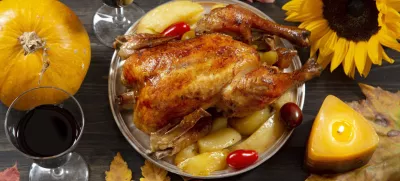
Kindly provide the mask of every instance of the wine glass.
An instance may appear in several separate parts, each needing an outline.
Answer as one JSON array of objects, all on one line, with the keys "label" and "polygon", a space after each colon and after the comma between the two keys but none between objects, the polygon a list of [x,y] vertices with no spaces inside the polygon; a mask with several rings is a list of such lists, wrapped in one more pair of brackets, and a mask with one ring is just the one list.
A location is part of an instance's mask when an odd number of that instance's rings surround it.
[{"label": "wine glass", "polygon": [[[7,111],[4,125],[7,138],[13,144],[15,148],[25,156],[33,160],[29,175],[29,181],[48,181],[52,180],[63,181],[87,181],[89,176],[88,166],[84,160],[79,154],[72,152],[76,147],[83,133],[85,121],[83,111],[78,101],[69,93],[59,88],[53,87],[37,87],[23,93],[14,100]],[[32,106],[26,110],[22,110],[20,105],[25,103],[26,100],[35,100],[36,95],[45,93],[55,99],[51,100],[36,99],[36,105]]]},{"label": "wine glass", "polygon": [[113,47],[113,43],[117,36],[125,34],[128,29],[138,20],[146,13],[139,7],[133,3],[133,0],[103,0],[104,4],[103,6],[99,8],[94,16],[93,23],[94,30],[97,37],[103,44],[109,47]]}]

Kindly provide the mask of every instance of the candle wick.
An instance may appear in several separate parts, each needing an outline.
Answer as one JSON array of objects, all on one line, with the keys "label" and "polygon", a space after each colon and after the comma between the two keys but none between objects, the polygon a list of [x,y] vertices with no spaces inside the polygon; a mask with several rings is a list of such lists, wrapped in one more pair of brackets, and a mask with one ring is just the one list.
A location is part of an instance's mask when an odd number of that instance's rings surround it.
[{"label": "candle wick", "polygon": [[340,126],[337,131],[339,134],[343,133],[344,131],[344,126]]}]

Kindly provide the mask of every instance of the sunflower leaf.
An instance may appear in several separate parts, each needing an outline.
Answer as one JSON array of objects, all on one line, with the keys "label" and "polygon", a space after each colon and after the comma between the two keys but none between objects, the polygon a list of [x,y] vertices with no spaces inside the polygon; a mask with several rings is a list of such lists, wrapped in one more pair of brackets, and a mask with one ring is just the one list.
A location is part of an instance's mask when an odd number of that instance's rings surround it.
[{"label": "sunflower leaf", "polygon": [[367,119],[371,122],[380,138],[378,147],[368,164],[363,167],[357,169],[346,173],[335,175],[316,175],[312,174],[306,181],[346,181],[350,180],[355,181],[381,181],[400,180],[400,99],[400,92],[396,93],[392,93],[384,90],[378,87],[377,88],[364,84],[360,84],[362,92],[366,95],[367,99],[361,101],[348,103],[349,105],[362,114]]},{"label": "sunflower leaf", "polygon": [[132,177],[132,171],[129,169],[127,164],[123,159],[119,152],[118,152],[111,163],[110,168],[110,170],[105,172],[106,175],[105,180],[108,181],[131,181]]},{"label": "sunflower leaf", "polygon": [[169,173],[165,170],[153,164],[147,160],[145,162],[145,165],[141,167],[142,173],[143,178],[140,178],[140,181],[170,181],[170,177],[166,175]]}]

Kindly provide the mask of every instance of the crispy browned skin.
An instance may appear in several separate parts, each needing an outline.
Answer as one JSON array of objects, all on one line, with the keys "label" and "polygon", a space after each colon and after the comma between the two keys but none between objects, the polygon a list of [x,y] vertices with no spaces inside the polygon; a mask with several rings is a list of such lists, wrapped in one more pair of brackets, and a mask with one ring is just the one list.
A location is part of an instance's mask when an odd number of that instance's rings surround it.
[{"label": "crispy browned skin", "polygon": [[179,122],[185,116],[201,108],[205,110],[210,107],[217,107],[225,112],[229,116],[244,116],[249,114],[253,111],[261,109],[271,103],[291,87],[308,80],[320,74],[320,67],[311,62],[301,70],[291,73],[280,73],[277,68],[261,66],[258,53],[253,47],[239,41],[233,40],[230,36],[219,34],[208,34],[184,41],[177,41],[164,44],[151,48],[145,49],[135,53],[127,59],[123,67],[123,75],[124,83],[128,86],[134,86],[138,91],[137,100],[135,106],[134,122],[137,128],[149,134],[158,130],[170,124]]},{"label": "crispy browned skin", "polygon": [[226,87],[222,90],[223,101],[218,103],[218,107],[230,116],[233,117],[242,117],[247,116],[255,111],[260,110],[272,103],[277,99],[285,92],[292,87],[298,85],[319,75],[322,69],[312,57],[300,70],[289,73],[281,73],[277,67],[268,67],[262,66],[250,72],[239,78],[235,79]]},{"label": "crispy browned skin", "polygon": [[128,35],[118,36],[112,46],[116,49],[119,49],[118,54],[122,59],[126,59],[127,58],[131,55],[137,50],[141,49],[146,48],[157,46],[166,42],[179,38],[178,36],[168,37],[158,34],[149,34],[146,33],[142,34]]},{"label": "crispy browned skin", "polygon": [[156,152],[156,157],[161,158],[173,155],[177,153],[181,150],[194,143],[202,137],[206,135],[211,131],[212,123],[211,114],[202,109],[199,109],[184,117],[180,123],[175,126],[172,124],[169,125],[156,132],[151,133],[150,139],[150,143],[151,151]]},{"label": "crispy browned skin", "polygon": [[278,59],[276,63],[276,66],[282,69],[288,68],[292,62],[294,57],[297,56],[297,51],[295,50],[285,48],[279,47],[281,48],[276,48],[275,51],[276,51],[278,55]]},{"label": "crispy browned skin", "polygon": [[253,28],[261,30],[269,34],[276,35],[282,38],[284,38],[295,44],[299,46],[305,47],[309,46],[309,42],[308,38],[310,34],[310,32],[304,29],[301,29],[296,27],[280,25],[260,17],[254,13],[248,10],[237,5],[229,5],[223,8],[217,8],[213,10],[208,14],[207,14],[197,23],[196,32],[200,34],[206,33],[221,32],[227,33],[227,32],[241,35],[244,40],[248,43],[250,43],[252,39],[252,35],[251,30]]}]

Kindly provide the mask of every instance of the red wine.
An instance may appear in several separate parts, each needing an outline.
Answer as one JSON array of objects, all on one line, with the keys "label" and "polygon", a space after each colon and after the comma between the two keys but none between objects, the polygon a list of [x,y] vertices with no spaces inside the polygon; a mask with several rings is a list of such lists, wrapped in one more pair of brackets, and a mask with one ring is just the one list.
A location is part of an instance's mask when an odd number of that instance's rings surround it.
[{"label": "red wine", "polygon": [[79,127],[73,115],[66,109],[53,105],[41,105],[29,111],[23,117],[18,124],[16,138],[21,151],[32,156],[42,157],[53,156],[62,153],[72,146],[79,134]]},{"label": "red wine", "polygon": [[109,6],[117,8],[125,6],[130,4],[134,1],[132,0],[103,0],[104,3]]}]

